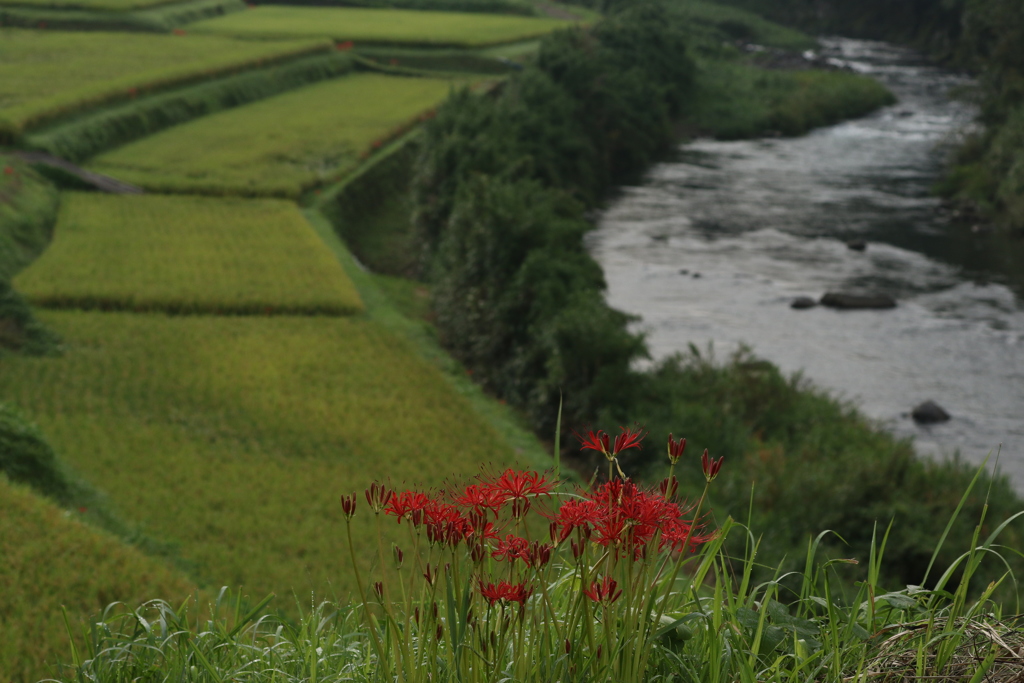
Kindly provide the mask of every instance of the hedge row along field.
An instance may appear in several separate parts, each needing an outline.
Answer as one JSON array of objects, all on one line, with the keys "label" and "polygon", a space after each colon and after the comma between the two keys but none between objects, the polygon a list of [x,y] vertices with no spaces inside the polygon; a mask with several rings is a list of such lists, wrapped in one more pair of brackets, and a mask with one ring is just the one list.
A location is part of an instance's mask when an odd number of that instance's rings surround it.
[{"label": "hedge row along field", "polygon": [[65,194],[52,243],[42,257],[15,279],[15,287],[35,305],[106,310],[160,311],[175,313],[307,313],[342,315],[361,312],[363,305],[352,283],[328,247],[319,238],[293,203],[286,201],[144,195],[121,196],[84,193]]},{"label": "hedge row along field", "polygon": [[152,35],[124,33],[71,33],[0,28],[0,143],[11,140],[25,131],[51,121],[105,104],[128,100],[163,88],[206,79],[332,49],[329,42],[321,40],[299,40],[284,42],[252,42],[213,36]]},{"label": "hedge row along field", "polygon": [[7,681],[32,681],[53,673],[45,666],[59,660],[70,661],[68,639],[61,611],[64,606],[73,623],[97,613],[113,601],[122,600],[134,604],[160,596],[178,604],[194,590],[194,584],[164,563],[79,520],[80,513],[66,511],[22,486],[11,483],[0,473],[0,578],[0,679]]},{"label": "hedge row along field", "polygon": [[[257,317],[168,317],[159,315],[50,311],[39,316],[65,339],[65,355],[44,360],[20,357],[5,359],[0,399],[18,406],[36,423],[59,454],[87,480],[101,484],[117,514],[141,524],[147,534],[178,545],[181,558],[198,566],[198,578],[214,585],[242,586],[257,600],[272,591],[285,598],[277,604],[287,609],[294,593],[306,604],[312,589],[320,597],[346,597],[354,586],[343,562],[341,493],[364,487],[376,478],[441,487],[446,477],[476,475],[482,462],[501,469],[513,463],[512,449],[410,345],[365,318]],[[357,530],[357,547],[375,547],[371,522]],[[400,540],[399,527],[388,526],[388,536]]]},{"label": "hedge row along field", "polygon": [[380,9],[263,6],[254,10],[203,21],[190,26],[190,31],[203,32],[250,38],[292,38],[325,36],[338,40],[354,41],[358,45],[364,43],[429,46],[480,47],[524,40],[544,35],[556,29],[568,26],[573,22],[554,19],[447,12]]},{"label": "hedge row along field", "polygon": [[359,164],[362,156],[414,123],[420,115],[442,103],[457,82],[431,78],[402,78],[370,73],[363,73],[306,87],[242,107],[222,112],[181,125],[97,157],[89,167],[153,191],[178,193],[227,194],[296,198],[315,185],[341,177]]}]

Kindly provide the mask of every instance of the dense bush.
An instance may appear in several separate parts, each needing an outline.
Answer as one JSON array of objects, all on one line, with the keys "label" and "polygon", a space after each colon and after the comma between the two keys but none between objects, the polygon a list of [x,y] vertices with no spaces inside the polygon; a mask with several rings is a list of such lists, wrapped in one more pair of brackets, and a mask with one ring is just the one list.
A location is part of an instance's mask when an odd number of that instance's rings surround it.
[{"label": "dense bush", "polygon": [[465,91],[452,97],[428,127],[415,179],[416,225],[423,251],[423,267],[434,283],[438,329],[449,348],[485,385],[526,411],[537,428],[547,432],[553,425],[561,391],[566,396],[565,416],[572,425],[593,419],[599,406],[627,406],[631,362],[646,354],[641,339],[626,331],[627,317],[604,304],[602,273],[583,248],[582,235],[590,228],[583,211],[595,204],[610,186],[642,171],[671,140],[671,120],[682,111],[694,70],[680,33],[660,4],[640,4],[601,23],[592,31],[574,29],[557,33],[543,43],[537,64],[516,77],[494,98],[480,98]]}]

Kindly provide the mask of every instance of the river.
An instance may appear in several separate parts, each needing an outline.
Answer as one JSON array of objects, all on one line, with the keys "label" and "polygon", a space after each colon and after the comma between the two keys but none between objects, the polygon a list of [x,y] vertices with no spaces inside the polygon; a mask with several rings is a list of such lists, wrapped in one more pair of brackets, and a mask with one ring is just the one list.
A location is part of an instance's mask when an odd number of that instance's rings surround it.
[{"label": "river", "polygon": [[[605,271],[610,305],[642,317],[636,328],[645,332],[655,359],[686,350],[691,342],[703,348],[711,341],[720,361],[743,343],[790,374],[797,371],[833,395],[854,402],[862,412],[899,436],[912,436],[919,453],[944,458],[957,452],[973,463],[1001,450],[1000,468],[1024,492],[1024,272],[1024,246],[951,215],[930,192],[958,136],[972,124],[973,107],[948,96],[952,89],[970,84],[964,77],[931,65],[912,52],[877,42],[826,39],[823,50],[837,62],[882,80],[900,100],[869,117],[818,130],[799,138],[735,141],[698,140],[681,146],[671,159],[652,168],[640,186],[627,188],[607,206],[587,244]],[[789,308],[795,296],[819,297],[826,291],[885,293],[899,301],[893,310],[840,311],[819,306],[804,311]],[[914,405],[931,398],[953,415],[950,421],[921,427],[908,416]],[[847,248],[850,240],[865,240],[865,252]]]}]

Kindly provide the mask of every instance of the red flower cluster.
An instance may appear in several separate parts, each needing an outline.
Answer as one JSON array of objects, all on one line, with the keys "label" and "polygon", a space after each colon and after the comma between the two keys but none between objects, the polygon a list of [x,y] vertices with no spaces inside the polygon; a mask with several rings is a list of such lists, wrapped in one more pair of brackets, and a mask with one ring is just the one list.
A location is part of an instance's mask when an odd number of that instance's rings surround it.
[{"label": "red flower cluster", "polygon": [[485,584],[480,580],[479,587],[481,595],[493,605],[498,601],[511,602],[517,603],[521,605],[532,595],[533,589],[524,583],[516,584],[512,584],[506,581],[502,581],[497,584],[491,583]]},{"label": "red flower cluster", "polygon": [[[453,504],[421,492],[407,491],[389,496],[383,506],[383,513],[397,517],[398,523],[407,518],[416,527],[424,525],[430,542],[453,546],[471,539],[478,544],[498,537],[493,524],[486,521],[488,511],[497,519],[504,508],[510,506],[512,517],[519,517],[529,509],[531,498],[550,494],[555,484],[535,472],[522,472],[508,469],[496,478],[468,486],[460,494],[450,493]],[[523,559],[517,551],[508,559]],[[368,490],[367,499],[372,496]]]},{"label": "red flower cluster", "polygon": [[590,539],[601,545],[632,552],[635,557],[642,557],[656,537],[658,551],[668,547],[678,551],[687,545],[691,549],[709,540],[709,536],[701,534],[686,515],[690,510],[672,502],[658,492],[642,489],[628,480],[613,480],[585,493],[583,499],[566,502],[552,518],[551,532],[561,543],[575,530],[585,539]]},{"label": "red flower cluster", "polygon": [[351,41],[345,41],[336,44],[336,48],[341,51],[348,51],[354,48],[354,43]]}]

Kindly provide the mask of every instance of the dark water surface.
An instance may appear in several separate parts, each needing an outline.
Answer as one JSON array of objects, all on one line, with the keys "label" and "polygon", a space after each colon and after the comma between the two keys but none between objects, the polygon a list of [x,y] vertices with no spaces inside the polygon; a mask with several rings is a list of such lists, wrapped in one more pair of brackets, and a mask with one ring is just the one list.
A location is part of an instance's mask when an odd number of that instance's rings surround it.
[{"label": "dark water surface", "polygon": [[[972,232],[971,225],[954,222],[930,193],[957,135],[972,123],[972,107],[948,97],[950,90],[968,81],[924,62],[913,53],[880,43],[839,39],[825,41],[827,51],[853,68],[881,79],[897,96],[900,102],[867,118],[823,129],[801,138],[730,142],[698,141],[681,147],[675,159],[654,167],[641,187],[629,188],[609,206],[589,240],[591,251],[605,270],[612,306],[639,315],[655,358],[686,350],[689,341],[703,347],[712,339],[719,360],[744,343],[788,372],[802,370],[815,384],[853,402],[898,435],[914,435],[919,453],[942,456],[958,451],[974,462],[1002,445],[1001,466],[1024,492],[1024,274],[1012,267],[1011,251],[1024,249],[1019,243]],[[797,296],[819,297],[827,290],[889,294],[899,301],[897,309],[880,311],[792,310],[788,305]],[[926,399],[938,401],[954,418],[933,427],[918,427],[908,416],[913,406]],[[867,240],[864,253],[847,249],[847,240]]]}]

